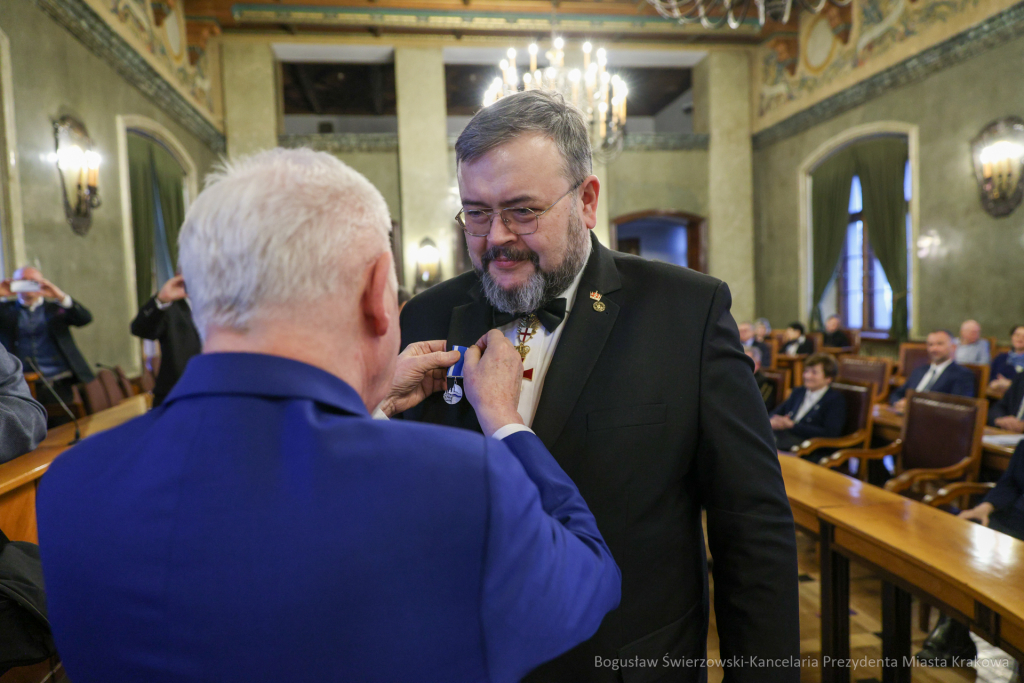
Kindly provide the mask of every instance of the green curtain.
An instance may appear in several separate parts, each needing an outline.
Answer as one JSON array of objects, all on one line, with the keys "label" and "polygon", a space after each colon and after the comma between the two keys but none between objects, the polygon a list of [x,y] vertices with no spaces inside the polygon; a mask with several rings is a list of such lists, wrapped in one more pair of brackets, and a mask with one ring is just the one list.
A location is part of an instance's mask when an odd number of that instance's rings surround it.
[{"label": "green curtain", "polygon": [[184,174],[180,165],[172,155],[160,145],[151,143],[155,180],[160,199],[164,225],[172,268],[177,268],[178,236],[184,219]]},{"label": "green curtain", "polygon": [[856,157],[852,149],[844,149],[831,156],[811,173],[813,264],[812,298],[811,325],[822,325],[821,300],[836,271],[846,238],[849,216],[848,212],[852,179],[855,171]]},{"label": "green curtain", "polygon": [[152,294],[153,284],[153,276],[155,220],[154,193],[152,167],[151,142],[136,135],[128,135],[128,148],[131,206],[134,240],[134,252],[136,267],[136,285],[138,305],[142,306]]},{"label": "green curtain", "polygon": [[893,291],[892,337],[901,343],[908,338],[907,291],[906,201],[904,194],[904,174],[909,152],[905,138],[888,137],[867,141],[855,146],[857,174],[861,182],[864,205],[864,223],[871,246],[883,269]]}]

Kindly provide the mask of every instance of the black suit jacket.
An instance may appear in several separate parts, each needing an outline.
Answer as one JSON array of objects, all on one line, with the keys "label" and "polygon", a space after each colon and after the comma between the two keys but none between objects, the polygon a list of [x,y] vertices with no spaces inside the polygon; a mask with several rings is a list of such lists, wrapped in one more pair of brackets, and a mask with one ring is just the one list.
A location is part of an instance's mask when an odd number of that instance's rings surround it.
[{"label": "black suit jacket", "polygon": [[[66,309],[54,302],[46,301],[43,305],[49,335],[72,372],[77,383],[85,383],[94,379],[94,375],[77,346],[70,332],[70,326],[80,327],[89,324],[93,319],[91,313],[77,301],[72,300],[71,308]],[[20,304],[15,300],[0,302],[0,342],[12,354],[18,357],[19,339],[19,328],[18,321]],[[32,371],[29,366],[25,371]]]},{"label": "black suit jacket", "polygon": [[992,405],[989,410],[988,419],[989,424],[994,426],[995,420],[1001,417],[1008,416],[1016,417],[1021,405],[1024,400],[1024,373],[1017,373],[1010,386],[1000,400]]},{"label": "black suit jacket", "polygon": [[[970,370],[953,361],[942,373],[932,386],[930,391],[968,397],[975,397],[975,376]],[[908,390],[916,388],[930,368],[930,363],[915,368],[910,374],[905,383],[890,394],[890,403],[894,403],[903,398]]]},{"label": "black suit jacket", "polygon": [[[823,395],[819,402],[810,409],[807,414],[788,431],[795,435],[806,439],[821,437],[831,438],[841,436],[846,422],[846,403],[844,395],[830,387]],[[771,412],[774,415],[787,415],[795,417],[808,391],[802,386],[794,389],[787,400]]]},{"label": "black suit jacket", "polygon": [[[592,639],[531,674],[527,680],[560,683],[704,680],[704,669],[664,666],[664,658],[704,657],[708,627],[708,585],[700,510],[707,509],[708,540],[714,559],[716,615],[723,657],[799,658],[797,575],[794,526],[764,405],[730,311],[731,298],[726,284],[693,271],[609,251],[593,239],[594,250],[584,270],[575,301],[549,369],[532,428],[579,487],[622,571],[622,600]],[[447,339],[449,344],[471,345],[492,327],[492,308],[481,293],[477,275],[470,272],[430,288],[410,301],[402,313],[403,346],[420,340]],[[404,417],[480,430],[468,400],[450,407],[435,393]],[[797,681],[800,673],[794,668],[733,669],[731,681]],[[596,668],[594,658],[627,659],[638,657],[659,660],[654,668]],[[591,291],[601,293],[605,311],[594,310]]]},{"label": "black suit jacket", "polygon": [[812,354],[815,352],[813,340],[809,337],[805,337],[804,341],[798,345],[795,354],[787,354],[786,350],[792,342],[784,343],[780,345],[780,355],[807,355]]},{"label": "black suit jacket", "polygon": [[170,391],[183,373],[189,360],[202,351],[202,343],[197,329],[194,323],[190,306],[183,300],[174,301],[165,311],[158,309],[155,295],[142,306],[131,324],[131,333],[141,338],[160,341],[161,357],[160,367],[153,392],[154,398],[153,403],[154,407],[160,404]]},{"label": "black suit jacket", "polygon": [[850,340],[846,333],[841,329],[831,333],[826,332],[823,336],[824,346],[842,348],[850,346]]}]

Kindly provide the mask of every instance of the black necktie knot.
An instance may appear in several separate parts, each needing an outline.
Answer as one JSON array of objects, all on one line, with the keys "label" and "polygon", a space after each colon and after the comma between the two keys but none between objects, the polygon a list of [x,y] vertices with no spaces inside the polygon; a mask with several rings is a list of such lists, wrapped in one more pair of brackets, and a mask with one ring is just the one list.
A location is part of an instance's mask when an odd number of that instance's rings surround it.
[{"label": "black necktie knot", "polygon": [[[567,302],[565,298],[558,298],[549,302],[539,309],[533,312],[548,332],[553,332],[565,318]],[[495,309],[493,312],[493,323],[494,327],[501,327],[510,323],[522,316],[515,314],[501,312]]]}]

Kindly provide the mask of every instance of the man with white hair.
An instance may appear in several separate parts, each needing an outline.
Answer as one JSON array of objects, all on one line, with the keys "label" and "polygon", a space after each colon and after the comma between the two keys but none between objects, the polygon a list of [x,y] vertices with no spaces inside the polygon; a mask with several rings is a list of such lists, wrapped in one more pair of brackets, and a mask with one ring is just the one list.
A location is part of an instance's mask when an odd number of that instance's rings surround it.
[{"label": "man with white hair", "polygon": [[981,326],[976,320],[966,320],[961,324],[959,337],[955,342],[956,346],[954,358],[957,363],[986,364],[991,363],[991,351],[988,340],[981,338]]},{"label": "man with white hair", "polygon": [[[90,438],[55,461],[39,489],[38,516],[50,620],[65,666],[75,682],[300,681],[517,681],[531,668],[589,637],[619,600],[619,571],[578,490],[515,411],[523,365],[512,345],[495,332],[460,353],[429,340],[399,354],[397,286],[388,238],[390,223],[384,200],[366,179],[331,156],[306,150],[272,150],[240,161],[215,174],[189,211],[180,236],[180,263],[204,346],[159,408],[121,427]],[[369,419],[374,409],[393,416],[446,385],[444,369],[458,360],[467,398],[481,417],[484,436],[434,426]]]}]

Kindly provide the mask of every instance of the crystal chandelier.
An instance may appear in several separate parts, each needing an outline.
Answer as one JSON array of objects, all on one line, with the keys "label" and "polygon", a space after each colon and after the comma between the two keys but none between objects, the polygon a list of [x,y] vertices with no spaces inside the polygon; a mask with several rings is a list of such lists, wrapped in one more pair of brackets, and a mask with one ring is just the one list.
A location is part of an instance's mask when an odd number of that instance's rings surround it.
[{"label": "crystal chandelier", "polygon": [[[674,19],[683,24],[698,22],[707,29],[717,29],[726,24],[733,29],[739,28],[750,13],[751,5],[755,7],[759,25],[763,27],[768,19],[783,24],[789,23],[794,0],[647,0],[664,17]],[[839,7],[845,7],[851,4],[852,0],[797,0],[799,7],[817,15],[823,10],[827,2]]]},{"label": "crystal chandelier", "polygon": [[544,54],[549,65],[543,69],[538,68],[538,47],[536,43],[529,45],[529,69],[520,77],[516,61],[517,51],[513,48],[508,49],[507,58],[500,62],[501,77],[495,79],[484,95],[483,104],[488,106],[505,96],[521,90],[543,89],[557,91],[582,111],[589,122],[591,147],[594,157],[604,163],[621,153],[626,119],[628,88],[620,76],[610,74],[607,69],[607,52],[603,47],[596,50],[596,60],[592,60],[593,47],[589,41],[582,44],[582,68],[566,68],[565,63],[565,41],[557,36],[552,42],[552,48]]}]

